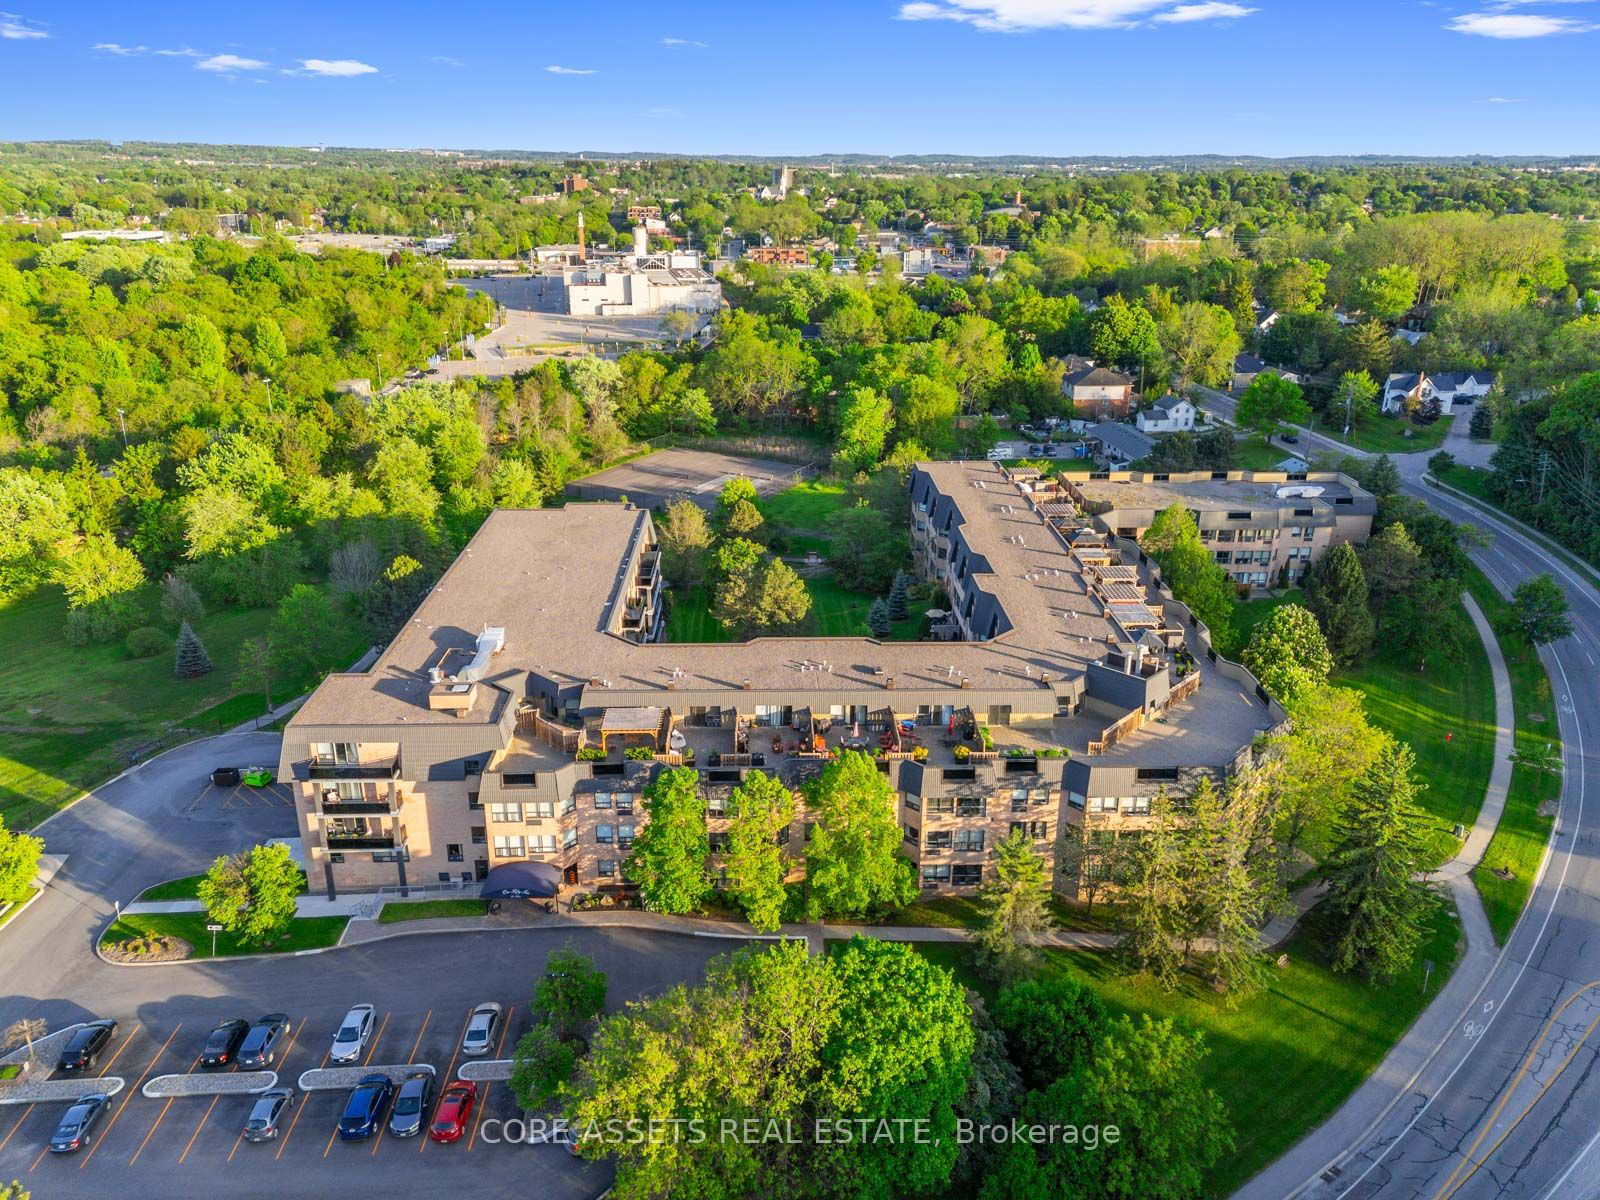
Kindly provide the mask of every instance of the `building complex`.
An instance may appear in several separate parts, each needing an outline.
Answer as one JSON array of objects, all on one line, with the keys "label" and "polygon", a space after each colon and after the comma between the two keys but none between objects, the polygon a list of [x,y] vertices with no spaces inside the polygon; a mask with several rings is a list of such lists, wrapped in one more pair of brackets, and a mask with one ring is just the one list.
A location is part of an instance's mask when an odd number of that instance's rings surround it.
[{"label": "building complex", "polygon": [[[1118,476],[1067,484],[990,462],[923,463],[910,473],[911,540],[918,569],[947,593],[927,642],[793,636],[714,645],[662,641],[667,593],[652,515],[627,503],[573,503],[556,510],[496,510],[370,669],[327,677],[286,727],[280,777],[292,783],[312,885],[332,890],[474,881],[499,864],[533,859],[555,866],[570,889],[621,887],[630,844],[647,819],[642,789],[665,766],[693,766],[702,786],[714,859],[725,839],[727,794],[751,771],[765,771],[798,788],[843,749],[868,753],[892,786],[907,853],[926,888],[963,890],[982,883],[996,842],[1020,826],[1053,856],[1066,826],[1134,832],[1159,790],[1183,791],[1200,771],[1221,777],[1249,760],[1255,739],[1285,716],[1245,669],[1215,654],[1204,629],[1164,587],[1130,538],[1138,520],[1100,499],[1100,489],[1125,486],[1154,501],[1153,484]],[[1209,511],[1209,493],[1238,492],[1237,511],[1280,512],[1264,498],[1301,481],[1236,471],[1223,479],[1167,478],[1163,486]],[[799,867],[808,831],[804,805],[780,837]],[[1359,528],[1313,518],[1312,553]]]}]

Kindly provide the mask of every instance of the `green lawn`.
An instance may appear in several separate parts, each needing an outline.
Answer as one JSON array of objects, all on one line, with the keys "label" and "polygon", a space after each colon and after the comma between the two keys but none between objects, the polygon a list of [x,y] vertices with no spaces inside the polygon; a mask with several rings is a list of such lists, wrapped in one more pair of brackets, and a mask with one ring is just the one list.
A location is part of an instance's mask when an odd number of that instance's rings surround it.
[{"label": "green lawn", "polygon": [[[874,597],[845,589],[830,576],[824,575],[803,580],[813,600],[812,618],[817,634],[830,637],[867,636],[866,616]],[[701,587],[672,592],[667,625],[667,641],[680,643],[723,642],[734,640],[711,616],[712,593],[709,587]],[[890,640],[916,640],[924,619],[919,611],[904,620],[893,623]]]},{"label": "green lawn", "polygon": [[[205,928],[208,921],[206,913],[125,914],[113,923],[102,938],[102,946],[115,945],[137,937],[164,936],[180,938],[194,947],[194,959],[210,958],[211,934]],[[217,935],[217,958],[268,952],[285,953],[337,945],[349,918],[342,916],[295,918],[286,933],[275,942],[266,946],[242,943],[236,936],[224,932]]]},{"label": "green lawn", "polygon": [[[1118,958],[1101,952],[1046,950],[1042,971],[1070,973],[1094,988],[1112,1014],[1148,1013],[1203,1032],[1209,1051],[1202,1068],[1205,1083],[1216,1091],[1228,1109],[1236,1137],[1236,1150],[1209,1174],[1208,1195],[1225,1197],[1332,1113],[1367,1076],[1447,980],[1458,956],[1459,922],[1447,901],[1435,908],[1428,936],[1411,970],[1389,982],[1375,985],[1329,970],[1310,933],[1301,933],[1288,945],[1289,965],[1272,973],[1268,988],[1232,1009],[1199,979],[1187,979],[1181,989],[1168,993],[1145,976],[1126,974]],[[952,969],[962,981],[990,998],[993,984],[975,973],[970,946],[920,942],[915,949],[931,960]],[[1429,959],[1435,966],[1424,993],[1422,963]]]},{"label": "green lawn", "polygon": [[[1325,437],[1353,446],[1357,449],[1374,453],[1402,454],[1436,450],[1447,436],[1452,418],[1444,417],[1427,425],[1415,425],[1405,418],[1379,415],[1366,424],[1356,427],[1349,438],[1344,437],[1342,420],[1335,422],[1316,420],[1308,427]],[[1460,416],[1463,421],[1470,419],[1470,412]]]},{"label": "green lawn", "polygon": [[[46,586],[0,607],[0,662],[6,663],[0,697],[0,814],[10,828],[27,829],[127,765],[127,754],[178,727],[211,734],[265,711],[263,696],[242,694],[233,681],[240,644],[264,631],[272,611],[216,608],[200,624],[198,630],[217,669],[194,681],[173,678],[171,652],[147,659],[130,659],[122,642],[71,647],[60,636],[67,610],[61,590]],[[279,682],[274,695],[284,699],[306,689],[314,680],[292,679]],[[352,662],[362,650],[362,640],[352,628],[348,653]],[[156,609],[153,587],[144,601],[152,615]]]},{"label": "green lawn", "polygon": [[[1503,814],[1474,878],[1497,941],[1505,941],[1525,907],[1550,835],[1553,817],[1539,815],[1541,805],[1558,799],[1562,777],[1521,764],[1515,765]],[[1512,681],[1516,719],[1516,746],[1526,752],[1548,745],[1561,747],[1561,737],[1553,706],[1550,682],[1534,647],[1517,632],[1501,632],[1500,643]],[[1469,578],[1469,589],[1497,628],[1510,607],[1481,572],[1474,570]],[[1494,874],[1494,868],[1509,870],[1510,879]]]},{"label": "green lawn", "polygon": [[15,917],[31,900],[41,890],[37,885],[29,884],[27,890],[28,894],[21,900],[13,904],[0,913],[0,927],[2,927]]},{"label": "green lawn", "polygon": [[1488,493],[1488,481],[1492,473],[1487,469],[1462,465],[1458,464],[1443,472],[1435,472],[1436,476],[1443,482],[1492,506],[1498,507]]},{"label": "green lawn", "polygon": [[757,506],[768,525],[799,530],[824,530],[829,517],[849,504],[849,498],[844,484],[825,478],[819,478],[801,482],[781,492],[760,499]]},{"label": "green lawn", "polygon": [[488,902],[479,897],[463,897],[411,902],[407,901],[385,903],[378,915],[379,924],[384,924],[457,917],[476,917],[486,915]]},{"label": "green lawn", "polygon": [[1274,609],[1285,604],[1303,604],[1303,592],[1296,587],[1278,594],[1240,602],[1236,607],[1233,624],[1234,637],[1240,646],[1247,644],[1257,626],[1267,618]]},{"label": "green lawn", "polygon": [[[155,901],[198,900],[198,884],[204,879],[204,874],[197,874],[167,881],[146,889],[137,897],[137,901]],[[299,894],[306,894],[309,889],[305,874],[301,872]]]},{"label": "green lawn", "polygon": [[1237,469],[1248,470],[1272,470],[1287,457],[1305,457],[1301,447],[1265,443],[1258,435],[1253,434],[1240,438],[1237,442]]}]

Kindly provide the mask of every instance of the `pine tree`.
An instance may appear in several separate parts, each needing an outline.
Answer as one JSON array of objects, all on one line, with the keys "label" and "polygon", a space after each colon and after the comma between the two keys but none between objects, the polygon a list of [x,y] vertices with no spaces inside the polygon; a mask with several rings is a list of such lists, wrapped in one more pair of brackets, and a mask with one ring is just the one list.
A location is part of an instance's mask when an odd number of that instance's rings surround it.
[{"label": "pine tree", "polygon": [[898,571],[895,576],[888,598],[888,616],[893,621],[905,620],[909,614],[909,589],[912,578],[906,571]]},{"label": "pine tree", "polygon": [[1408,966],[1421,939],[1428,891],[1414,876],[1420,866],[1424,838],[1423,817],[1415,802],[1417,785],[1413,778],[1414,754],[1405,743],[1391,742],[1352,788],[1351,798],[1341,821],[1338,841],[1325,861],[1322,874],[1328,885],[1327,910],[1340,923],[1334,939],[1332,966],[1341,971],[1357,970],[1372,978],[1392,976]]},{"label": "pine tree", "polygon": [[888,606],[883,598],[879,597],[873,601],[869,609],[866,621],[870,633],[875,637],[881,639],[887,637],[891,630],[891,624]]},{"label": "pine tree", "polygon": [[1037,955],[1029,936],[1054,924],[1048,909],[1051,892],[1051,870],[1025,829],[1018,827],[996,846],[996,862],[992,879],[981,890],[977,902],[982,915],[975,934],[981,964],[994,976],[1007,977],[1016,974]]},{"label": "pine tree", "polygon": [[195,678],[208,673],[213,669],[213,664],[201,640],[187,621],[183,621],[176,642],[174,671],[177,678]]},{"label": "pine tree", "polygon": [[1174,987],[1184,960],[1178,944],[1186,937],[1186,900],[1191,882],[1186,878],[1178,824],[1174,819],[1170,802],[1163,793],[1153,799],[1150,824],[1139,839],[1127,871],[1127,936],[1121,946],[1138,968],[1151,974],[1163,987]]},{"label": "pine tree", "polygon": [[1346,668],[1358,662],[1371,650],[1374,634],[1374,623],[1369,604],[1367,579],[1360,559],[1351,543],[1341,543],[1332,547],[1307,571],[1303,583],[1306,604],[1318,621],[1336,665]]}]

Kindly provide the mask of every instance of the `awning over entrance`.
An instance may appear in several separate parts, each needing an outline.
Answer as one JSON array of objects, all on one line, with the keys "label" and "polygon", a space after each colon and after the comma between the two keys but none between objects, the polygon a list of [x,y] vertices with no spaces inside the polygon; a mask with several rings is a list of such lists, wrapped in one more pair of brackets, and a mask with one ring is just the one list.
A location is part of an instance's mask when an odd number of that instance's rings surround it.
[{"label": "awning over entrance", "polygon": [[482,882],[480,894],[483,898],[503,898],[556,897],[561,880],[561,869],[550,863],[530,861],[501,864],[491,869]]}]

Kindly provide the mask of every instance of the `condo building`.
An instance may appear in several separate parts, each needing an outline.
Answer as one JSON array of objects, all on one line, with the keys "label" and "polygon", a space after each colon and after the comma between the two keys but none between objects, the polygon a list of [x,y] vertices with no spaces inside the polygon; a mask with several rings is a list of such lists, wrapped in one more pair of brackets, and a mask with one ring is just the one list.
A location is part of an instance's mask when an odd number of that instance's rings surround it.
[{"label": "condo building", "polygon": [[[906,854],[929,890],[971,890],[987,878],[995,844],[1019,826],[1054,857],[1065,826],[1103,826],[1108,837],[1136,830],[1157,792],[1182,793],[1201,772],[1220,779],[1249,762],[1256,737],[1282,723],[1285,713],[1245,669],[1214,653],[1205,629],[1165,588],[1134,542],[1091,516],[1082,487],[988,461],[919,464],[909,476],[914,561],[948,596],[924,642],[790,636],[715,645],[663,641],[667,593],[652,515],[625,503],[570,503],[562,509],[496,510],[369,669],[328,676],[285,728],[279,778],[292,783],[312,885],[333,892],[444,883],[467,886],[504,862],[550,863],[573,893],[625,887],[624,862],[647,817],[643,791],[662,768],[691,765],[702,783],[715,873],[729,794],[751,771],[764,771],[799,789],[842,749],[867,753],[892,787]],[[800,871],[809,824],[803,802],[779,838]],[[1287,482],[1284,475],[1245,474],[1232,482],[1250,494]]]}]

